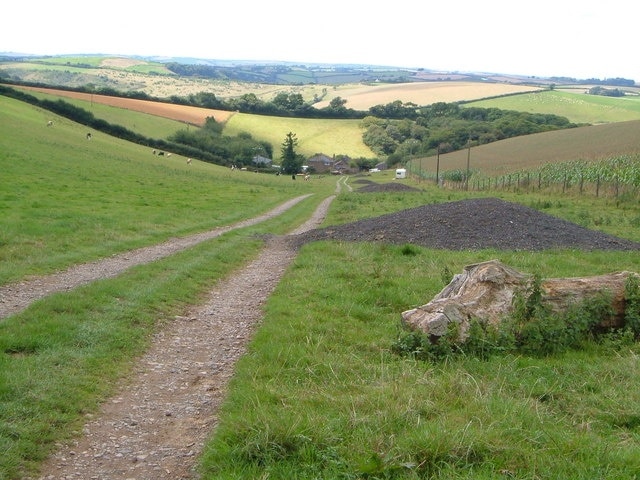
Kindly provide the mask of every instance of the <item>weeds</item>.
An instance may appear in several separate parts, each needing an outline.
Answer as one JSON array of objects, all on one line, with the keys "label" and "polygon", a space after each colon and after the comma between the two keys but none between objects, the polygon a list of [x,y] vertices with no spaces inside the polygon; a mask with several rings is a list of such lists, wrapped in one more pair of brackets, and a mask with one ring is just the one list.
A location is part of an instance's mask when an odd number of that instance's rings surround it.
[{"label": "weeds", "polygon": [[402,330],[391,347],[392,353],[420,360],[439,362],[456,355],[486,359],[494,355],[508,353],[535,356],[546,356],[581,348],[588,342],[594,342],[611,349],[617,349],[634,341],[640,335],[640,280],[634,276],[630,276],[625,287],[625,328],[603,330],[600,326],[603,319],[610,318],[614,314],[610,295],[603,293],[573,305],[564,312],[552,312],[543,302],[540,276],[535,276],[529,287],[524,293],[514,297],[512,314],[498,325],[491,325],[480,319],[470,319],[466,340],[459,342],[459,327],[451,322],[448,333],[441,337],[430,336],[414,330]]},{"label": "weeds", "polygon": [[640,337],[640,278],[630,274],[625,285],[625,324],[633,333],[636,337]]}]

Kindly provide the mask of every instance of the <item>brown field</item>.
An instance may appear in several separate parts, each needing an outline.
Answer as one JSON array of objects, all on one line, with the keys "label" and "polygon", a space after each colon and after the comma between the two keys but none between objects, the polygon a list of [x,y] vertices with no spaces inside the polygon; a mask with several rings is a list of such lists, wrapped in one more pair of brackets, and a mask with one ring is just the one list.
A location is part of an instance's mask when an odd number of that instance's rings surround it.
[{"label": "brown field", "polygon": [[[439,155],[440,172],[455,170],[465,170],[468,157],[471,170],[480,171],[483,175],[496,176],[526,170],[534,169],[546,163],[557,163],[578,160],[596,160],[626,154],[636,153],[640,151],[640,121],[629,121],[548,132],[517,137],[471,148],[470,152],[466,149]],[[436,173],[437,158],[434,156],[413,161],[414,169],[421,169],[426,172]]]},{"label": "brown field", "polygon": [[217,123],[224,123],[236,112],[223,111],[190,106],[178,105],[166,103],[93,94],[43,88],[31,87],[21,87],[21,89],[29,90],[52,94],[64,97],[90,101],[111,106],[163,117],[195,125],[203,125],[207,117],[214,117]]},{"label": "brown field", "polygon": [[110,57],[103,60],[100,65],[106,68],[112,68],[125,69],[133,66],[140,65],[144,65],[148,63],[148,62],[141,60],[137,60],[132,58],[120,57]]},{"label": "brown field", "polygon": [[405,102],[411,102],[421,106],[429,105],[438,102],[452,102],[468,100],[473,100],[515,93],[531,92],[540,90],[540,87],[514,84],[469,82],[447,82],[415,82],[399,84],[362,85],[350,84],[333,89],[326,99],[314,105],[318,108],[322,108],[328,105],[332,98],[339,97],[347,101],[346,107],[358,110],[367,110],[374,105],[383,105],[398,100]]}]

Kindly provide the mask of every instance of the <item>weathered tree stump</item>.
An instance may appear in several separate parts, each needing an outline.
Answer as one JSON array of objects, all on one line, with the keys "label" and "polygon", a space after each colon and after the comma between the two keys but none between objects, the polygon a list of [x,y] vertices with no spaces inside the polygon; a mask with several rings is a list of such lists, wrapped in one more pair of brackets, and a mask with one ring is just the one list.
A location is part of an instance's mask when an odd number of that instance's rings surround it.
[{"label": "weathered tree stump", "polygon": [[[460,340],[465,340],[471,319],[475,319],[495,326],[513,312],[514,297],[527,293],[534,279],[532,275],[522,273],[495,260],[465,266],[463,273],[455,275],[452,281],[428,303],[420,307],[402,312],[402,321],[410,327],[436,337],[445,336],[452,321],[459,325]],[[590,277],[549,279],[542,281],[540,287],[542,295],[541,302],[553,311],[560,312],[565,311],[570,305],[579,303],[604,293],[609,294],[614,315],[609,318],[603,318],[600,324],[603,328],[622,326],[624,321],[625,307],[625,286],[630,275],[638,276],[639,274],[625,271]]]}]

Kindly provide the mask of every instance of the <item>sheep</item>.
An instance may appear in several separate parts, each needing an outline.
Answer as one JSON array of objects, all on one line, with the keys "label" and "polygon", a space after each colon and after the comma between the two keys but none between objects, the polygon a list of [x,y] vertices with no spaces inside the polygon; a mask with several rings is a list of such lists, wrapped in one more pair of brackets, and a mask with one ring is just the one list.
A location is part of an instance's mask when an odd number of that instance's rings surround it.
[{"label": "sheep", "polygon": [[51,120],[50,119],[47,123],[47,125],[48,127],[53,126],[53,121]]},{"label": "sheep", "polygon": [[187,158],[186,162],[189,166],[190,164],[191,166],[192,160],[191,158]]}]

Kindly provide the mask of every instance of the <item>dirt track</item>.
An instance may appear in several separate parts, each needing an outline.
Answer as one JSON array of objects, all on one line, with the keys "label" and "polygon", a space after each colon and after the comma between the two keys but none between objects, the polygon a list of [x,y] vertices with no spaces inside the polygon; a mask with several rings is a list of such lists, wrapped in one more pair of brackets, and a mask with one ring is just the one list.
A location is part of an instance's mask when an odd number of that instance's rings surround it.
[{"label": "dirt track", "polygon": [[[171,480],[199,478],[194,469],[201,450],[217,421],[217,410],[223,399],[236,362],[244,352],[252,334],[262,315],[262,306],[279,281],[289,263],[295,258],[295,249],[282,237],[273,237],[257,259],[213,288],[206,303],[196,306],[177,317],[155,336],[150,349],[137,363],[131,377],[123,380],[117,395],[106,402],[98,414],[89,418],[80,437],[70,444],[62,446],[43,464],[40,480],[88,479],[113,480]],[[295,235],[319,226],[334,196],[323,201],[306,223],[291,233]],[[245,222],[244,226],[277,214],[301,200],[303,197],[288,202],[265,216]],[[119,262],[114,262],[114,272],[123,270]],[[179,245],[174,250],[186,247]]]},{"label": "dirt track", "polygon": [[34,301],[55,292],[69,290],[98,279],[110,278],[119,274],[132,266],[151,262],[172,254],[201,242],[218,236],[231,230],[256,224],[278,215],[309,196],[305,195],[286,202],[267,213],[258,217],[239,222],[233,225],[214,229],[214,230],[181,238],[174,238],[164,243],[127,252],[98,261],[85,264],[76,265],[64,271],[46,276],[38,277],[13,284],[0,286],[0,319],[9,315],[21,311]]}]

